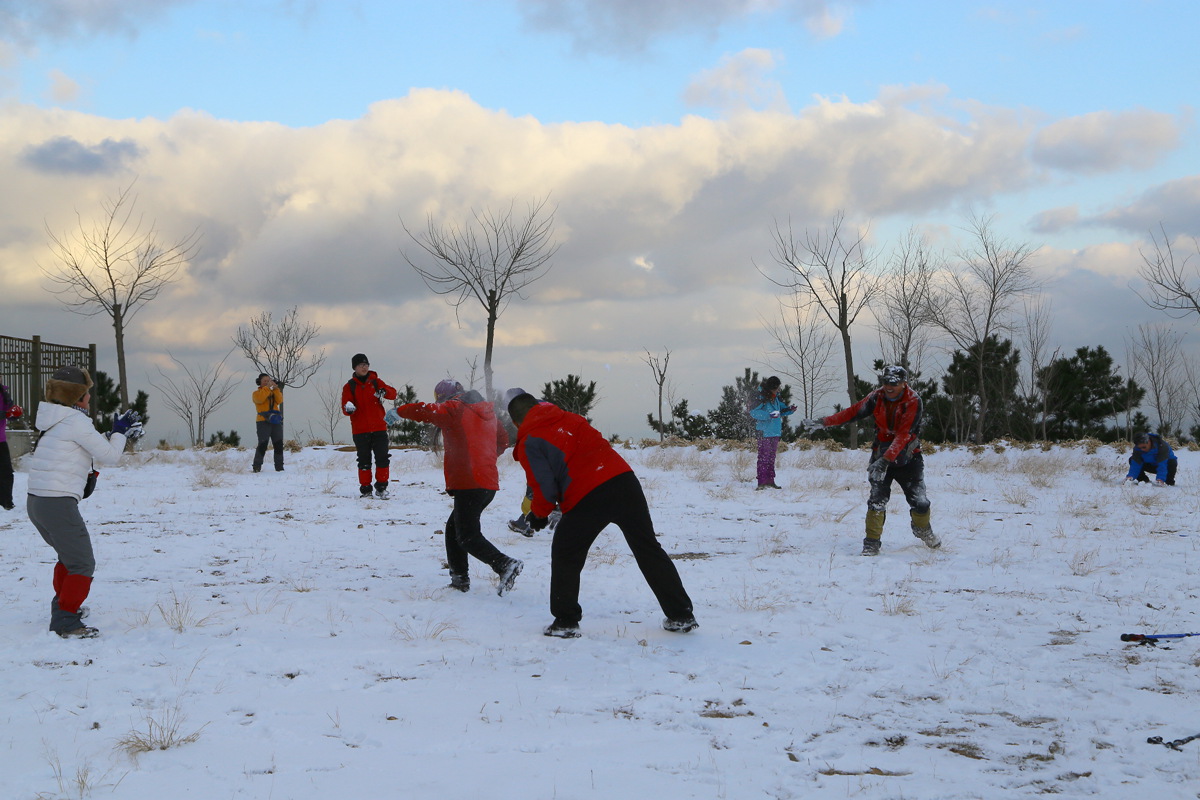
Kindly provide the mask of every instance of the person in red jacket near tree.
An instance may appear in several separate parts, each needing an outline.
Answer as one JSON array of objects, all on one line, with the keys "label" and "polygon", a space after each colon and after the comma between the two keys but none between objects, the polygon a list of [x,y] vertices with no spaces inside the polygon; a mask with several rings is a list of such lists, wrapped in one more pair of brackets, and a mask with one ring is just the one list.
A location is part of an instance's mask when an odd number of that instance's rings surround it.
[{"label": "person in red jacket near tree", "polygon": [[390,457],[383,399],[394,400],[398,391],[387,384],[371,369],[367,355],[359,353],[352,357],[353,374],[343,388],[341,399],[343,413],[350,417],[353,439],[357,452],[357,464],[361,498],[372,497],[371,473],[372,455],[375,462],[374,494],[381,499],[387,499],[390,473]]},{"label": "person in red jacket near tree", "polygon": [[581,573],[590,547],[609,523],[618,525],[642,573],[665,614],[664,630],[686,633],[698,627],[691,602],[673,562],[657,540],[643,488],[630,467],[602,435],[582,417],[522,392],[509,401],[508,412],[518,428],[514,456],[521,464],[533,493],[531,525],[536,531],[546,527],[550,513],[558,506],[563,513],[554,531],[551,548],[550,610],[555,620],[543,631],[546,636],[577,639],[582,612],[578,599]]},{"label": "person in red jacket near tree", "polygon": [[453,499],[453,509],[445,525],[445,547],[452,588],[465,592],[470,588],[468,555],[489,565],[499,578],[498,594],[503,595],[512,588],[524,562],[505,555],[482,534],[481,514],[494,498],[499,488],[497,458],[508,446],[508,436],[498,421],[491,403],[474,390],[465,391],[460,383],[448,378],[439,382],[435,388],[435,404],[411,403],[401,405],[388,413],[387,420],[397,422],[402,418],[433,424],[442,430],[444,439],[444,472],[447,492]]},{"label": "person in red jacket near tree", "polygon": [[923,420],[923,404],[921,398],[909,387],[907,370],[901,366],[886,366],[879,375],[880,386],[857,403],[835,414],[819,419],[806,419],[801,422],[800,428],[807,433],[872,416],[877,429],[868,470],[870,489],[867,507],[862,556],[877,556],[881,548],[881,539],[893,480],[899,484],[909,505],[912,532],[930,548],[940,548],[941,542],[932,529],[930,522],[930,502],[927,495],[919,436]]}]

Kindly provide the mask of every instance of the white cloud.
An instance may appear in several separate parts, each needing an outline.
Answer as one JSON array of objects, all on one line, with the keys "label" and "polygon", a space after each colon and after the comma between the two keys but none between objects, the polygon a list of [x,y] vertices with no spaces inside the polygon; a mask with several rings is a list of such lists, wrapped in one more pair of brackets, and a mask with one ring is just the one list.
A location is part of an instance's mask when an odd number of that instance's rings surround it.
[{"label": "white cloud", "polygon": [[1033,156],[1039,164],[1061,170],[1086,174],[1106,172],[1125,167],[1145,168],[1154,164],[1166,153],[1179,146],[1182,130],[1181,119],[1173,115],[1146,110],[1124,112],[1095,112],[1061,120],[1044,127],[1034,139]]},{"label": "white cloud", "polygon": [[1149,231],[1164,228],[1171,237],[1178,235],[1200,236],[1200,173],[1175,180],[1150,188],[1131,203],[1086,218],[1084,222],[1091,225],[1106,226],[1126,230],[1141,236],[1147,236]]},{"label": "white cloud", "polygon": [[1075,226],[1078,222],[1080,217],[1078,207],[1074,205],[1041,211],[1030,220],[1030,228],[1034,231],[1040,233],[1056,233]]},{"label": "white cloud", "polygon": [[63,105],[71,105],[78,101],[81,92],[79,84],[60,70],[55,69],[50,71],[49,75],[51,84],[48,95],[50,100],[56,104]]},{"label": "white cloud", "polygon": [[683,96],[686,104],[693,107],[707,107],[727,111],[739,111],[747,109],[769,109],[777,111],[786,111],[786,102],[781,85],[767,77],[776,66],[777,56],[766,49],[750,48],[733,55],[724,57],[718,67],[700,73],[685,90]]}]

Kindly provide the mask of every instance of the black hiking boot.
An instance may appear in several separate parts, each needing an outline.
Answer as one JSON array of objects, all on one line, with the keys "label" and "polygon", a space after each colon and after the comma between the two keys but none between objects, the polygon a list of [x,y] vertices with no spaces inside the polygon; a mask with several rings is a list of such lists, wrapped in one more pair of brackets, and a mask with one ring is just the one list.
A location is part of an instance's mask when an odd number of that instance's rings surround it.
[{"label": "black hiking boot", "polygon": [[578,625],[574,623],[561,623],[556,621],[543,630],[543,634],[548,637],[553,637],[567,639],[580,638],[581,634]]},{"label": "black hiking boot", "polygon": [[516,579],[523,567],[522,560],[509,558],[507,563],[498,571],[499,583],[497,591],[498,595],[502,596],[513,588]]},{"label": "black hiking boot", "polygon": [[881,546],[881,539],[864,538],[863,541],[862,556],[877,556],[880,554]]},{"label": "black hiking boot", "polygon": [[685,633],[692,631],[700,626],[693,616],[690,616],[682,619],[664,619],[662,625],[663,629],[670,632]]},{"label": "black hiking boot", "polygon": [[470,580],[468,575],[463,575],[451,573],[448,588],[454,589],[463,592],[468,592],[470,588]]}]

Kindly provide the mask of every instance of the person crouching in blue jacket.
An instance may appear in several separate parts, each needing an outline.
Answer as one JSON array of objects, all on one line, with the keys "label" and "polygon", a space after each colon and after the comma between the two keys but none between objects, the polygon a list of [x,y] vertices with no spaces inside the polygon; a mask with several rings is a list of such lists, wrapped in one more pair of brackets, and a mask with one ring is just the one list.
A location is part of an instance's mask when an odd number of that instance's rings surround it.
[{"label": "person crouching in blue jacket", "polygon": [[1169,443],[1157,434],[1143,432],[1133,436],[1134,448],[1129,460],[1130,467],[1125,481],[1151,482],[1147,473],[1154,472],[1156,485],[1174,486],[1177,467],[1177,459]]},{"label": "person crouching in blue jacket", "polygon": [[779,397],[781,382],[777,376],[770,376],[763,381],[757,394],[752,401],[749,412],[754,421],[758,436],[757,478],[758,482],[757,489],[780,489],[775,480],[775,466],[779,442],[782,434],[782,419],[798,410],[795,405],[787,406]]}]

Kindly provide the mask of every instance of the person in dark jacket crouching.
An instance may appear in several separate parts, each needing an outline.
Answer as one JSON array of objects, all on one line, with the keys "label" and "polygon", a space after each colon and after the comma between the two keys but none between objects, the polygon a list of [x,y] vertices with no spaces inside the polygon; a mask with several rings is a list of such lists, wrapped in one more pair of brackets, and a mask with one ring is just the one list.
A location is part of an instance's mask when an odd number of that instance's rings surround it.
[{"label": "person in dark jacket crouching", "polygon": [[42,537],[56,551],[57,559],[53,573],[50,630],[65,638],[94,638],[100,631],[83,623],[82,604],[89,594],[96,564],[89,533],[79,510],[79,500],[89,495],[96,474],[93,465],[114,465],[118,463],[127,442],[143,435],[139,415],[131,410],[115,416],[111,433],[107,436],[96,431],[89,414],[91,379],[87,372],[75,366],[65,366],[58,369],[47,383],[44,400],[37,408],[35,424],[41,432],[34,451],[28,457],[28,516]]},{"label": "person in dark jacket crouching", "polygon": [[557,506],[563,514],[554,531],[551,549],[550,609],[555,619],[543,632],[548,636],[577,639],[582,612],[578,599],[581,573],[590,547],[604,528],[615,523],[621,530],[641,572],[665,613],[664,630],[684,633],[698,628],[692,604],[674,564],[657,539],[643,489],[632,469],[601,434],[582,417],[522,392],[511,400],[507,409],[518,430],[514,456],[521,464],[533,493],[531,525],[536,531],[546,527],[551,513]]}]

